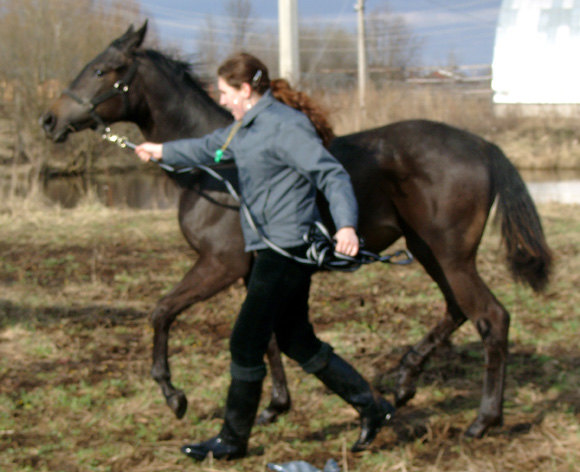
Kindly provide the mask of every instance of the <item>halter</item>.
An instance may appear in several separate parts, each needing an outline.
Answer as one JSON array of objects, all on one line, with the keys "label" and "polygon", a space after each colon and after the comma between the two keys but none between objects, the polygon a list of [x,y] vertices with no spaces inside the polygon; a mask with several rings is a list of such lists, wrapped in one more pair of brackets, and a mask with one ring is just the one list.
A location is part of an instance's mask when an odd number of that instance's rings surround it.
[{"label": "halter", "polygon": [[[88,111],[92,119],[101,127],[106,128],[106,124],[102,118],[97,114],[95,108],[110,99],[120,95],[123,97],[123,114],[127,112],[129,106],[128,97],[129,88],[136,74],[139,65],[136,59],[134,60],[127,71],[124,77],[114,83],[111,89],[89,100],[80,97],[71,90],[66,88],[63,93],[70,97],[80,105],[88,107]],[[72,124],[68,126],[75,131],[80,131]]]}]

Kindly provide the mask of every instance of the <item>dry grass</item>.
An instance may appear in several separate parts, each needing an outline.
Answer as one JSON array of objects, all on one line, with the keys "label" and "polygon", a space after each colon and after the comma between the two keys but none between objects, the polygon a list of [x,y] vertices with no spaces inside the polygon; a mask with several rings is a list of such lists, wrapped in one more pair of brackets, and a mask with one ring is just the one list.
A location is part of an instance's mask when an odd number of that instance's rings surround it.
[{"label": "dry grass", "polygon": [[417,86],[397,83],[388,86],[370,89],[367,95],[365,116],[360,116],[356,92],[324,92],[314,94],[330,113],[335,130],[338,135],[380,126],[397,121],[411,119],[428,119],[447,123],[480,135],[498,144],[519,169],[580,169],[580,131],[578,118],[566,118],[553,116],[537,117],[527,117],[515,112],[510,115],[501,117],[495,116],[490,94],[472,93],[458,88]]},{"label": "dry grass", "polygon": [[[113,210],[92,206],[76,210],[29,210],[19,215],[0,214],[0,286],[0,470],[8,472],[35,471],[137,471],[266,471],[266,463],[303,459],[321,468],[329,457],[337,460],[344,472],[428,471],[572,472],[580,461],[580,353],[578,349],[580,261],[580,213],[577,206],[553,205],[539,207],[556,260],[553,282],[546,293],[540,296],[512,282],[502,261],[497,232],[489,229],[479,253],[479,266],[484,278],[512,314],[504,427],[494,429],[482,440],[467,440],[460,435],[474,417],[480,397],[483,358],[476,330],[467,324],[453,336],[453,345],[435,355],[422,376],[417,395],[380,435],[371,451],[356,455],[345,451],[356,435],[356,414],[292,362],[285,362],[294,402],[293,410],[274,425],[254,428],[249,457],[232,463],[206,461],[196,465],[177,451],[183,442],[205,438],[218,431],[228,377],[227,340],[233,317],[244,295],[241,283],[186,311],[173,326],[171,340],[171,359],[174,382],[186,391],[191,405],[183,421],[173,418],[149,374],[151,334],[146,315],[158,298],[179,280],[191,264],[191,254],[177,230],[174,211],[141,211]],[[417,341],[440,318],[444,305],[439,292],[417,263],[409,267],[389,268],[372,265],[352,274],[318,274],[314,280],[311,315],[321,337],[331,342],[390,398],[393,379],[390,373],[407,346]]]},{"label": "dry grass", "polygon": [[[484,279],[512,314],[504,427],[494,429],[482,440],[467,440],[460,434],[474,418],[480,398],[483,358],[477,332],[468,324],[453,336],[453,345],[435,355],[422,376],[417,395],[407,407],[400,409],[392,426],[383,430],[372,450],[356,456],[345,451],[356,435],[356,414],[290,362],[285,363],[294,402],[292,411],[276,424],[254,429],[249,457],[233,463],[209,462],[194,464],[177,450],[186,441],[206,438],[218,431],[228,377],[227,339],[233,318],[245,294],[241,283],[186,311],[173,326],[171,340],[172,378],[187,394],[191,405],[184,420],[178,422],[168,410],[154,382],[149,378],[151,334],[147,315],[160,296],[170,290],[191,265],[193,255],[179,233],[174,211],[134,211],[104,208],[90,196],[76,210],[63,210],[47,204],[37,190],[32,198],[21,199],[14,193],[0,205],[0,471],[68,472],[265,471],[267,463],[303,459],[321,468],[329,457],[338,460],[343,472],[446,471],[573,472],[580,461],[580,353],[576,339],[580,328],[580,213],[575,205],[543,205],[539,207],[556,262],[553,280],[545,294],[538,295],[512,282],[504,266],[497,232],[488,229],[477,260]],[[394,380],[390,371],[408,346],[418,341],[439,318],[445,307],[439,291],[418,264],[402,268],[366,267],[353,274],[318,274],[314,281],[311,311],[318,333],[349,359],[390,398]],[[391,87],[370,92],[365,128],[409,118],[431,118],[466,128],[498,143],[519,168],[580,168],[577,127],[573,119],[495,118],[485,97],[441,89]],[[354,94],[320,95],[332,112],[337,133],[356,131]]]},{"label": "dry grass", "polygon": [[[367,103],[364,116],[359,113],[357,93],[352,90],[325,90],[309,91],[328,110],[335,132],[339,135],[380,126],[397,121],[409,119],[429,119],[443,122],[471,131],[499,145],[518,169],[545,169],[553,170],[580,169],[580,133],[579,118],[565,118],[552,116],[538,117],[527,117],[513,113],[507,116],[495,117],[490,93],[471,93],[464,89],[442,86],[420,86],[395,82],[380,88],[371,86],[367,95]],[[40,205],[46,205],[38,177],[44,166],[66,172],[77,172],[87,168],[110,172],[135,168],[137,162],[130,154],[101,141],[93,134],[87,132],[72,136],[66,145],[51,145],[39,133],[25,141],[23,152],[32,159],[31,163],[21,163],[17,155],[12,160],[18,164],[0,166],[0,212],[16,212]],[[133,141],[140,141],[140,134],[134,126],[118,124],[114,127],[119,134],[127,134]],[[8,154],[16,152],[7,144],[0,141],[0,146],[7,149]]]}]

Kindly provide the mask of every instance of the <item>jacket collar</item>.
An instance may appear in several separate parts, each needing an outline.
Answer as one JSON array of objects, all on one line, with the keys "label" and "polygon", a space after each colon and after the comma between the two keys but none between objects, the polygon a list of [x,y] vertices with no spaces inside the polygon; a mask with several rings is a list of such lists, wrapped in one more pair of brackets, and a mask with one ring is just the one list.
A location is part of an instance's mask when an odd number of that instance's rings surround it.
[{"label": "jacket collar", "polygon": [[246,113],[242,119],[241,127],[246,127],[250,125],[259,113],[267,108],[273,104],[276,100],[273,96],[270,90],[267,90],[262,96],[256,104]]}]

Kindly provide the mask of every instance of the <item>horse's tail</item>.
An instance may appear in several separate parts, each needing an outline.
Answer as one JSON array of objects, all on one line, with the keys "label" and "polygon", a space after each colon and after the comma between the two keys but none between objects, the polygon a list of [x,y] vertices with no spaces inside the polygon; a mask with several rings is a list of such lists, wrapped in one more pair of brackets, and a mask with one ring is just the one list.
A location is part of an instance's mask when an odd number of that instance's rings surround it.
[{"label": "horse's tail", "polygon": [[552,263],[552,254],[547,244],[540,219],[533,201],[522,178],[517,170],[500,149],[495,145],[491,144],[490,163],[493,193],[498,195],[496,219],[500,222],[502,236],[507,248],[507,260],[512,274],[515,280],[526,282],[536,291],[541,291],[547,284]]}]

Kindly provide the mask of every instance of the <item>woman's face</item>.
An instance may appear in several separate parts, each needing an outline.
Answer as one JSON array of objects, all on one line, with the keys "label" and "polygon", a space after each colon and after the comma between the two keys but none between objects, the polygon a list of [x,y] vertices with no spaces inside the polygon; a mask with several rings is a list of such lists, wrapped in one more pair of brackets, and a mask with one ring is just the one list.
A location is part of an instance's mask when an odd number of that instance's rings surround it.
[{"label": "woman's face", "polygon": [[[251,92],[248,94],[249,84],[242,84],[241,88],[237,89],[229,85],[225,80],[218,76],[218,88],[220,96],[219,103],[231,112],[236,120],[240,120],[245,114],[247,110],[247,101]],[[248,87],[244,87],[244,85],[248,85]]]}]

